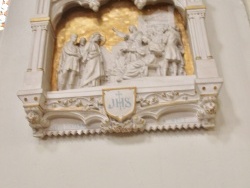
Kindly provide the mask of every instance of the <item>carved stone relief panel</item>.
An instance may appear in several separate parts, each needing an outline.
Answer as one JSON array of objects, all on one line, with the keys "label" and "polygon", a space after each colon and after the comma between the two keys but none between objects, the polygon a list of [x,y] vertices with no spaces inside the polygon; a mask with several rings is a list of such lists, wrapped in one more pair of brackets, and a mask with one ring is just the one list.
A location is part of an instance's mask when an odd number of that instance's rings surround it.
[{"label": "carved stone relief panel", "polygon": [[200,0],[136,0],[132,1],[86,0],[38,0],[37,17],[30,19],[33,33],[33,50],[24,81],[23,89],[18,92],[18,96],[22,100],[27,115],[27,119],[34,131],[34,136],[40,137],[102,133],[125,133],[129,132],[203,128],[210,128],[215,126],[216,103],[222,80],[218,75],[215,63],[209,48],[204,19],[206,7]]}]

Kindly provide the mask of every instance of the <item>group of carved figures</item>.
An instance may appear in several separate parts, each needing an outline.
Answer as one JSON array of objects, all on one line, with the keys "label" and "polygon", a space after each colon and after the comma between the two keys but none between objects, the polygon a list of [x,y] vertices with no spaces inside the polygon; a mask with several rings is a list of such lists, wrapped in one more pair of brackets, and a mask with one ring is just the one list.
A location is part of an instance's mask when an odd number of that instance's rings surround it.
[{"label": "group of carved figures", "polygon": [[115,28],[114,31],[120,37],[124,38],[124,42],[121,44],[115,59],[116,59],[114,72],[118,77],[117,81],[122,80],[130,79],[138,77],[147,77],[149,74],[149,69],[152,69],[156,71],[156,76],[172,76],[185,75],[185,71],[184,67],[185,65],[183,57],[184,53],[183,45],[181,39],[180,33],[177,27],[159,25],[154,27],[148,28],[146,32],[139,31],[135,26],[129,26],[129,34],[125,34],[118,31]]},{"label": "group of carved figures", "polygon": [[[116,46],[112,53],[114,60],[110,59],[110,62],[104,62],[104,54],[100,46],[100,45],[105,38],[98,33],[93,34],[88,41],[84,38],[80,38],[80,43],[76,46],[77,35],[73,34],[69,42],[66,43],[63,48],[59,65],[58,74],[58,90],[73,89],[75,84],[78,83],[78,87],[92,87],[101,85],[102,81],[105,76],[105,72],[109,72],[109,75],[115,77],[115,80],[119,82],[123,80],[127,80],[140,77],[145,77],[149,76],[149,70],[154,70],[156,76],[172,76],[185,75],[185,65],[183,57],[184,51],[180,33],[176,26],[159,25],[157,26],[147,28],[146,32],[138,30],[136,26],[130,26],[128,34],[120,32],[114,28],[113,29],[116,35],[124,39],[124,41]],[[104,64],[114,61],[113,70],[104,70]]]},{"label": "group of carved figures", "polygon": [[80,76],[79,84],[81,88],[87,86],[91,87],[100,85],[100,79],[104,74],[103,62],[102,55],[100,49],[100,44],[103,38],[99,33],[96,33],[91,36],[89,41],[87,42],[85,38],[80,38],[80,44],[76,46],[77,37],[79,37],[75,34],[71,35],[70,41],[66,43],[62,50],[61,59],[59,64],[58,79],[58,90],[68,89],[72,89],[77,81],[76,76]]}]

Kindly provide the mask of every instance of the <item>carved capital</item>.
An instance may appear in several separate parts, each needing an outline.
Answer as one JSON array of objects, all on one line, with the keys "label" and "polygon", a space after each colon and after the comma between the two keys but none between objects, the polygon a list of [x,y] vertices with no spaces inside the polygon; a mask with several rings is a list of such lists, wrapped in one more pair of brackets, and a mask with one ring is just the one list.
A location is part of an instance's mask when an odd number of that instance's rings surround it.
[{"label": "carved capital", "polygon": [[205,13],[191,13],[193,14],[188,14],[187,18],[188,16],[188,20],[189,19],[204,18],[203,19],[205,18]]},{"label": "carved capital", "polygon": [[32,31],[34,31],[32,32],[37,31],[38,28],[37,25],[31,25]]},{"label": "carved capital", "polygon": [[43,21],[45,22],[31,22],[31,25],[32,31],[36,31],[40,29],[40,30],[44,30],[48,31],[50,23],[47,21]]},{"label": "carved capital", "polygon": [[48,31],[48,25],[42,25],[40,26],[42,30]]},{"label": "carved capital", "polygon": [[204,20],[205,16],[205,11],[206,13],[205,9],[197,9],[195,10],[188,10],[187,13],[187,17],[188,19],[203,18]]}]

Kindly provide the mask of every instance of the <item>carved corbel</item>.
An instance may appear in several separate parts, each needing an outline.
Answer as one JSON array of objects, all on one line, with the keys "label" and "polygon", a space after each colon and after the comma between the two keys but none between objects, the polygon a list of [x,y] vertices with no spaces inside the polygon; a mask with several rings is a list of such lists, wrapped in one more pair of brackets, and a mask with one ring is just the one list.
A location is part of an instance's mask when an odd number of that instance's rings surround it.
[{"label": "carved corbel", "polygon": [[[45,113],[45,108],[44,106],[46,99],[45,95],[42,92],[41,94],[41,90],[24,90],[18,92],[18,96],[22,102],[26,113],[26,118],[29,122],[31,127],[34,129],[36,129],[45,128],[49,126],[48,122],[43,119],[43,117]],[[33,94],[29,94],[32,92],[33,92]]]},{"label": "carved corbel", "polygon": [[199,108],[197,112],[197,116],[200,121],[201,121],[205,128],[215,127],[215,117],[217,110],[217,97],[215,96],[204,96],[200,99],[199,104]]},{"label": "carved corbel", "polygon": [[49,122],[43,118],[44,113],[43,109],[39,106],[35,106],[31,107],[24,107],[25,109],[25,111],[27,115],[26,114],[26,119],[29,121],[30,125],[33,129],[38,129],[45,128],[49,126]]}]

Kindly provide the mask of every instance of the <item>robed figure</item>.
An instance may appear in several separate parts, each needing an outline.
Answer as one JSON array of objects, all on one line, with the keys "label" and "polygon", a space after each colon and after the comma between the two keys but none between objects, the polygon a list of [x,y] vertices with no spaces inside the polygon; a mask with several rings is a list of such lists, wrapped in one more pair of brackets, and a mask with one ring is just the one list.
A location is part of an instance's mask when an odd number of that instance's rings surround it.
[{"label": "robed figure", "polygon": [[96,33],[92,35],[89,41],[86,45],[85,50],[86,48],[86,65],[84,69],[83,76],[81,82],[81,87],[87,87],[85,86],[92,87],[101,85],[101,80],[104,75],[103,57],[102,54],[100,47],[101,42],[104,40],[102,36],[98,33]]},{"label": "robed figure", "polygon": [[60,90],[67,89],[71,89],[73,88],[76,81],[76,75],[78,75],[80,71],[80,67],[79,63],[81,56],[79,52],[79,50],[75,43],[76,43],[77,39],[77,35],[75,34],[73,34],[70,39],[70,41],[65,44],[62,50],[61,58],[60,60],[58,72],[58,89]]},{"label": "robed figure", "polygon": [[[171,76],[175,76],[184,74],[184,61],[183,57],[184,53],[184,49],[181,38],[179,30],[177,27],[169,27],[169,28],[167,32],[167,42],[165,50],[165,56],[166,64],[168,64],[170,63],[169,67],[170,69],[170,74]],[[163,69],[165,76],[167,71],[167,69],[166,71],[167,65],[164,70],[164,67]]]}]

